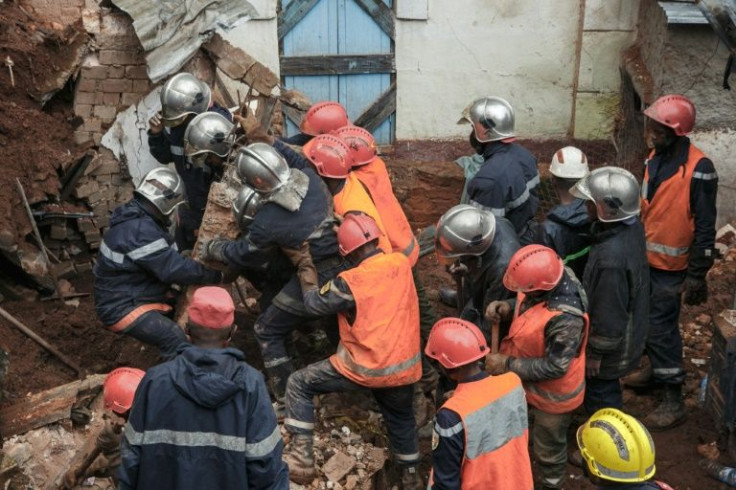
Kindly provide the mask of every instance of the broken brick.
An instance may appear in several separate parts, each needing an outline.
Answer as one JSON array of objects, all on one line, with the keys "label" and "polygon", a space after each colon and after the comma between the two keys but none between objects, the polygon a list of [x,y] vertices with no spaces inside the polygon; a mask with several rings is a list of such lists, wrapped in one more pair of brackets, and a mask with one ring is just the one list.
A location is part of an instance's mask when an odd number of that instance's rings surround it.
[{"label": "broken brick", "polygon": [[102,101],[103,101],[101,105],[111,106],[116,108],[119,104],[120,100],[120,93],[102,93]]},{"label": "broken brick", "polygon": [[108,65],[130,65],[139,64],[142,60],[137,50],[106,50],[104,49],[99,52],[99,60],[101,64]]},{"label": "broken brick", "polygon": [[102,90],[109,93],[114,92],[130,92],[132,89],[132,84],[131,80],[123,79],[108,79],[102,81]]},{"label": "broken brick", "polygon": [[147,80],[149,79],[146,65],[133,65],[125,67],[125,77],[129,79],[140,79]]},{"label": "broken brick", "polygon": [[90,105],[94,104],[95,97],[95,93],[88,92],[78,91],[75,96],[74,100],[75,104],[86,104]]},{"label": "broken brick", "polygon": [[108,76],[106,77],[109,78],[116,79],[125,77],[126,72],[126,68],[123,66],[109,66],[107,69]]},{"label": "broken brick", "polygon": [[331,481],[337,483],[349,473],[353,469],[357,462],[354,458],[339,451],[338,451],[323,465],[322,470],[325,475]]},{"label": "broken brick", "polygon": [[81,218],[77,220],[77,229],[83,233],[91,231],[97,229],[97,227],[90,218]]},{"label": "broken brick", "polygon": [[146,94],[150,91],[151,84],[149,80],[133,80],[132,92],[142,94]]},{"label": "broken brick", "polygon": [[86,104],[77,103],[74,107],[74,111],[76,115],[85,119],[91,116],[92,112],[92,105]]},{"label": "broken brick", "polygon": [[83,145],[92,141],[92,137],[90,132],[84,131],[75,131],[74,134],[74,140],[77,145]]},{"label": "broken brick", "polygon": [[101,122],[98,118],[90,117],[85,120],[83,125],[81,129],[85,131],[95,132],[101,130]]},{"label": "broken brick", "polygon": [[97,89],[97,80],[93,79],[86,78],[83,76],[81,76],[77,84],[76,88],[77,92],[87,92],[94,93]]},{"label": "broken brick", "polygon": [[58,240],[65,240],[67,237],[67,229],[65,224],[53,224],[50,228],[50,238]]},{"label": "broken brick", "polygon": [[117,114],[117,109],[113,106],[100,105],[94,106],[94,115],[102,120],[102,121],[107,122],[114,120]]},{"label": "broken brick", "polygon": [[249,70],[257,61],[244,51],[231,45],[228,41],[224,40],[219,34],[215,34],[203,47],[213,57],[218,68],[231,78],[235,80],[241,80]]},{"label": "broken brick", "polygon": [[83,78],[95,80],[103,80],[108,78],[108,72],[107,67],[99,65],[100,66],[91,66],[82,68],[81,75]]},{"label": "broken brick", "polygon": [[87,180],[83,181],[80,181],[74,191],[75,197],[80,198],[86,198],[98,191],[99,187],[96,181],[92,180]]}]

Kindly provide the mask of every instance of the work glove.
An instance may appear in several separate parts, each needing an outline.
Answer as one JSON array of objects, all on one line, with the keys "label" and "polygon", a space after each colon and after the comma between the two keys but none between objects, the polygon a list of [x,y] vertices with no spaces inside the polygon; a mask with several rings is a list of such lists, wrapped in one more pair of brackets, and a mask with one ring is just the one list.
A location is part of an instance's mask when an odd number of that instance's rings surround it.
[{"label": "work glove", "polygon": [[468,274],[469,270],[468,266],[458,260],[447,266],[447,272],[454,276],[463,276]]},{"label": "work glove", "polygon": [[499,375],[505,373],[507,370],[507,362],[510,356],[498,353],[487,355],[485,360],[486,370],[489,374],[494,375]]},{"label": "work glove", "polygon": [[199,260],[214,260],[226,263],[228,262],[224,254],[225,245],[230,241],[222,238],[214,238],[216,239],[201,241],[199,242],[197,251]]},{"label": "work glove", "polygon": [[282,251],[296,268],[303,295],[309,291],[319,289],[318,278],[318,274],[313,262],[309,248],[309,244],[305,240],[298,249],[282,247]]},{"label": "work glove", "polygon": [[229,284],[234,282],[238,279],[240,275],[240,271],[234,268],[228,268],[224,271],[222,271],[222,275],[221,284]]},{"label": "work glove", "polygon": [[510,318],[512,310],[511,305],[506,301],[492,301],[486,308],[484,316],[491,324],[499,322]]},{"label": "work glove", "polygon": [[148,121],[149,125],[149,132],[152,134],[158,134],[162,132],[164,128],[163,120],[162,117],[162,113],[159,111],[154,114]]},{"label": "work glove", "polygon": [[262,142],[270,145],[274,143],[274,137],[268,134],[266,130],[262,126],[251,110],[247,108],[245,116],[237,115],[233,115],[233,120],[239,124],[242,129],[249,144],[257,142]]},{"label": "work glove", "polygon": [[691,276],[687,276],[680,289],[680,292],[684,294],[683,301],[688,305],[699,305],[705,303],[708,298],[708,288],[705,278],[696,278]]}]

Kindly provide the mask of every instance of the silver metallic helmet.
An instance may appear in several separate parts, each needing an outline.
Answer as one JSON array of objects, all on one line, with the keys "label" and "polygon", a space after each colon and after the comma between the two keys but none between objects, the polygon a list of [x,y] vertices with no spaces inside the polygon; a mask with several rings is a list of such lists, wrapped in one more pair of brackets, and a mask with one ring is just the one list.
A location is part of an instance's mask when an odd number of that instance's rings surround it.
[{"label": "silver metallic helmet", "polygon": [[435,238],[435,250],[440,262],[447,263],[459,257],[468,255],[477,256],[482,255],[492,244],[495,234],[495,218],[493,214],[470,205],[462,204],[453,207],[443,214],[436,227]]},{"label": "silver metallic helmet", "polygon": [[160,94],[162,109],[162,115],[163,121],[166,126],[172,127],[180,125],[186,118],[189,114],[199,114],[205,112],[208,108],[211,101],[211,91],[207,84],[201,81],[189,73],[179,73],[168,80],[162,89]]},{"label": "silver metallic helmet", "polygon": [[635,177],[627,170],[617,167],[602,167],[592,171],[573,186],[570,190],[571,194],[579,198],[589,200],[595,203],[599,220],[603,222],[612,222],[621,221],[632,216],[638,215],[640,211],[639,185]]},{"label": "silver metallic helmet", "polygon": [[210,153],[226,158],[234,141],[233,124],[220,114],[213,112],[205,112],[198,115],[190,122],[185,131],[184,138],[185,153],[196,166],[202,166]]},{"label": "silver metallic helmet", "polygon": [[186,195],[183,183],[178,174],[173,170],[163,167],[159,167],[147,173],[134,191],[135,194],[147,200],[159,210],[164,215],[168,216],[180,205],[186,203]]},{"label": "silver metallic helmet", "polygon": [[236,221],[241,230],[247,229],[253,221],[256,213],[262,204],[261,198],[255,190],[245,184],[238,193],[236,198],[233,202],[233,212],[236,218]]},{"label": "silver metallic helmet", "polygon": [[268,194],[278,189],[288,181],[290,174],[290,169],[285,159],[271,146],[265,143],[258,142],[239,148],[234,160],[237,170],[238,177],[260,194]]},{"label": "silver metallic helmet", "polygon": [[502,98],[489,96],[477,99],[464,109],[458,124],[471,123],[476,139],[480,142],[485,143],[515,137],[514,127],[515,123],[514,111],[510,104]]}]

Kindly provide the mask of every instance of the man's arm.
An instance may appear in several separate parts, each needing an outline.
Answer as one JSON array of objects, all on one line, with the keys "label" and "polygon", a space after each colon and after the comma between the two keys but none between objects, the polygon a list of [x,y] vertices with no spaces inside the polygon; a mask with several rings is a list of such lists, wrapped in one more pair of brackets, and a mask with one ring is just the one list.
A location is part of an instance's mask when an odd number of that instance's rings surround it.
[{"label": "man's arm", "polygon": [[163,131],[156,133],[152,133],[149,129],[148,134],[148,142],[151,155],[160,163],[167,164],[174,161],[173,155],[171,154],[170,147],[170,142]]},{"label": "man's arm", "polygon": [[283,142],[277,139],[273,144],[273,146],[286,160],[289,166],[289,167],[301,170],[309,166],[309,161],[304,157],[295,151]]},{"label": "man's arm", "polygon": [[712,162],[705,157],[697,163],[691,183],[690,201],[695,227],[690,262],[688,268],[688,275],[699,279],[704,278],[711,267],[715,258],[714,249],[715,245],[716,223],[717,212],[716,205],[718,182],[718,175]]},{"label": "man's arm", "polygon": [[304,306],[309,314],[317,316],[325,316],[341,312],[354,310],[356,304],[348,285],[341,278],[337,277],[323,285],[321,289],[316,289],[305,292],[304,297]]},{"label": "man's arm", "polygon": [[488,178],[476,175],[468,184],[467,188],[468,192],[469,204],[484,210],[489,211],[497,217],[504,217],[506,213],[506,206],[505,197],[507,193],[502,184],[496,179]]},{"label": "man's arm", "polygon": [[461,490],[461,467],[464,454],[464,430],[460,417],[454,412],[448,409],[441,408],[436,415],[433,439],[432,465],[433,469],[433,483],[430,490]]}]

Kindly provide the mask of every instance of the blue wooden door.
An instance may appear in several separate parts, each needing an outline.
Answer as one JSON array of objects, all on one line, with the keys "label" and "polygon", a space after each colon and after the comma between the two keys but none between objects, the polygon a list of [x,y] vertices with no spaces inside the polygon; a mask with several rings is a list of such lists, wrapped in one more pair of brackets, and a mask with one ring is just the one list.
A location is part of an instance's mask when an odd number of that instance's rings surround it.
[{"label": "blue wooden door", "polygon": [[[350,120],[372,131],[379,145],[393,143],[395,124],[395,74],[393,48],[393,23],[392,0],[281,0],[279,27],[282,83],[285,88],[301,90],[313,101],[336,100],[346,107]],[[295,121],[287,118],[287,134],[291,135],[298,131]]]}]

